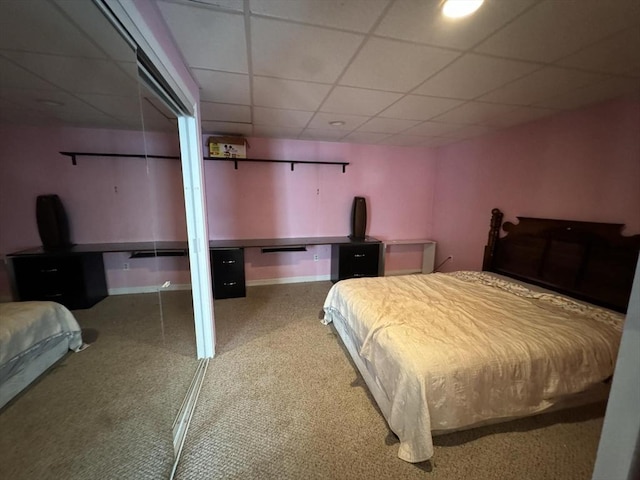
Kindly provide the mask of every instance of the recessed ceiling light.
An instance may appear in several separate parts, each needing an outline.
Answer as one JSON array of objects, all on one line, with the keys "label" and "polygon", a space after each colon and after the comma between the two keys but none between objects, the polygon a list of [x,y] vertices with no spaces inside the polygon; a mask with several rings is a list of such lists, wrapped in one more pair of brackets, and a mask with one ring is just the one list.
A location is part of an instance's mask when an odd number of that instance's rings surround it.
[{"label": "recessed ceiling light", "polygon": [[446,0],[442,8],[444,15],[450,18],[459,18],[470,15],[480,8],[484,1],[485,0]]},{"label": "recessed ceiling light", "polygon": [[331,121],[330,120],[329,125],[334,126],[341,126],[345,125],[346,122],[344,121]]},{"label": "recessed ceiling light", "polygon": [[58,107],[58,106],[62,106],[65,104],[64,103],[52,100],[46,99],[37,99],[38,103],[40,103],[44,105]]}]

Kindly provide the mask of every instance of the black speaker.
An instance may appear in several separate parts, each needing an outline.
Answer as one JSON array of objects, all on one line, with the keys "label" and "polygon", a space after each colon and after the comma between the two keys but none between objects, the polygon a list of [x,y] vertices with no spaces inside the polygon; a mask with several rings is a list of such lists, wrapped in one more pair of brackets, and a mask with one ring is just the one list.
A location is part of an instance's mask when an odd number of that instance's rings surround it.
[{"label": "black speaker", "polygon": [[354,197],[351,220],[351,234],[349,237],[353,239],[361,240],[365,239],[365,235],[367,219],[367,212],[366,201],[364,197]]},{"label": "black speaker", "polygon": [[71,246],[69,227],[67,216],[60,198],[56,195],[39,195],[36,201],[36,215],[38,230],[43,246],[45,250],[57,250],[67,248]]}]

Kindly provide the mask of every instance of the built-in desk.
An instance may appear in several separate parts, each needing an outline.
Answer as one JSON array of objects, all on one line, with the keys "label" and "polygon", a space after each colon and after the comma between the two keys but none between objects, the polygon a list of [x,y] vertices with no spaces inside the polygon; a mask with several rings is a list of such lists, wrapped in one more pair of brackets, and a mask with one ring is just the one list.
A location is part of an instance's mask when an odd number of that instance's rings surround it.
[{"label": "built-in desk", "polygon": [[[88,308],[108,295],[102,253],[129,252],[132,259],[159,256],[188,256],[188,243],[184,241],[144,242],[117,242],[111,243],[77,244],[71,247],[57,250],[45,250],[42,246],[12,253],[7,256],[15,300],[53,300],[73,308]],[[348,254],[361,259],[360,245],[370,253],[372,248],[379,252],[377,258],[382,257],[381,242],[374,238],[368,237],[362,240],[355,240],[345,237],[315,237],[248,239],[222,239],[209,241],[210,254],[216,298],[245,296],[244,265],[244,248],[260,248],[264,253],[294,251],[304,251],[308,245],[332,245],[332,250],[337,252],[335,262],[332,255],[332,279],[336,280],[356,276],[363,276],[362,272],[347,266]],[[382,260],[368,264],[366,276],[379,275]]]},{"label": "built-in desk", "polygon": [[341,237],[315,237],[215,240],[209,242],[215,298],[228,298],[245,296],[245,288],[244,269],[238,270],[236,265],[244,263],[244,248],[260,248],[263,253],[306,251],[307,246],[320,245],[331,245],[332,250],[331,265],[331,280],[335,282],[342,279],[365,276],[380,276],[382,262],[381,258],[382,252],[380,240],[370,237],[360,240],[356,240],[343,236]]}]

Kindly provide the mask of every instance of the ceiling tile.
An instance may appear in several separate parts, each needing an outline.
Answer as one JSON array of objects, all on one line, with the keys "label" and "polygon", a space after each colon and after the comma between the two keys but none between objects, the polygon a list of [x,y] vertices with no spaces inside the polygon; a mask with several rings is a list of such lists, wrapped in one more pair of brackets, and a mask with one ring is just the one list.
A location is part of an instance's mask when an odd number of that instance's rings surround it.
[{"label": "ceiling tile", "polygon": [[9,60],[0,56],[0,87],[11,88],[31,88],[45,90],[53,90],[57,88],[54,85],[15,64]]},{"label": "ceiling tile", "polygon": [[165,103],[153,95],[151,91],[144,88],[141,94],[144,97],[140,100],[145,113],[151,108],[157,111],[162,115],[167,118],[175,120],[177,125],[177,119],[176,115],[173,111],[169,109]]},{"label": "ceiling tile", "polygon": [[341,140],[350,143],[371,144],[375,144],[387,137],[388,137],[388,134],[380,133],[374,133],[366,132],[356,131],[351,133]]},{"label": "ceiling tile", "polygon": [[137,92],[138,88],[137,81],[131,78],[114,63],[106,60],[90,59],[78,57],[67,57],[17,52],[4,52],[5,56],[20,64],[41,78],[45,78],[52,83],[75,93],[123,94],[124,91]]},{"label": "ceiling tile", "polygon": [[249,75],[214,71],[195,68],[191,70],[195,79],[201,87],[200,92],[200,98],[204,101],[209,101],[248,105],[251,104]]},{"label": "ceiling tile", "polygon": [[465,139],[485,135],[493,132],[497,129],[487,126],[473,125],[468,125],[456,130],[451,132],[445,136],[453,138]]},{"label": "ceiling tile", "polygon": [[640,2],[633,0],[604,1],[600,0],[580,0],[580,2],[568,1],[542,1],[477,47],[476,51],[495,55],[541,62],[552,62],[636,23],[640,17]]},{"label": "ceiling tile", "polygon": [[599,81],[607,77],[600,74],[589,73],[554,67],[545,67],[494,91],[480,97],[476,100],[517,105],[527,105],[540,102],[547,98],[566,93],[578,87]]},{"label": "ceiling tile", "polygon": [[16,1],[0,1],[0,50],[26,51],[50,54],[66,55],[70,56],[74,55],[92,58],[106,58],[105,54],[74,25],[67,20],[57,7],[47,2],[38,2],[36,8],[34,2]]},{"label": "ceiling tile", "polygon": [[472,99],[531,72],[540,68],[539,64],[521,62],[472,54],[468,54],[459,58],[453,63],[432,77],[413,92],[428,95],[467,99]]},{"label": "ceiling tile", "polygon": [[464,125],[456,124],[426,121],[402,133],[409,135],[428,136],[447,136],[453,132],[462,128]]},{"label": "ceiling tile", "polygon": [[381,113],[384,117],[393,118],[415,120],[427,120],[435,116],[451,109],[463,103],[461,100],[456,100],[445,98],[441,98],[418,95],[407,95]]},{"label": "ceiling tile", "polygon": [[408,92],[456,58],[459,54],[451,51],[393,40],[377,38],[370,38],[349,67],[339,82],[342,85],[370,88],[398,92]]},{"label": "ceiling tile", "polygon": [[514,106],[477,102],[469,102],[434,118],[434,120],[448,123],[469,124],[484,124],[492,118],[498,115],[502,115],[514,110]]},{"label": "ceiling tile", "polygon": [[[343,130],[350,131],[354,130],[368,120],[371,117],[365,116],[340,114],[317,112],[308,126],[312,128],[332,130]],[[341,121],[346,123],[343,125],[332,126],[328,123],[333,121]]]},{"label": "ceiling tile", "polygon": [[[35,111],[39,111],[49,116],[55,116],[62,110],[70,111],[75,110],[96,110],[80,99],[63,91],[58,90],[16,89],[17,88],[8,89],[0,88],[0,98],[11,101],[14,105]],[[53,105],[49,102],[54,102],[59,105]]]},{"label": "ceiling tile", "polygon": [[306,128],[299,137],[300,139],[304,139],[326,141],[338,141],[348,133],[342,130],[316,129]]},{"label": "ceiling tile", "polygon": [[177,133],[178,131],[177,118],[169,118],[161,113],[152,103],[146,101],[142,103],[144,123],[144,131],[160,131]]},{"label": "ceiling tile", "polygon": [[[123,62],[136,62],[136,53],[134,49],[112,25],[103,13],[95,6],[94,2],[59,0],[55,0],[56,6],[63,11],[65,15],[71,19],[86,36],[75,44],[73,49],[67,49],[62,53],[67,56],[71,56],[76,48],[85,48],[91,43],[107,54],[97,54],[96,58],[109,58]],[[65,35],[57,35],[69,41],[74,39],[67,37],[67,33],[76,29],[71,25],[67,23],[64,27]],[[46,2],[40,2],[39,7],[42,5]]]},{"label": "ceiling tile", "polygon": [[215,134],[234,135],[251,136],[253,132],[253,128],[252,125],[248,124],[225,122],[211,121],[202,121],[202,130],[203,134]]},{"label": "ceiling tile", "polygon": [[260,137],[265,137],[286,138],[293,139],[297,138],[300,134],[304,128],[299,128],[278,126],[256,125],[253,129],[253,136]]},{"label": "ceiling tile", "polygon": [[401,132],[410,128],[418,124],[420,122],[415,120],[395,119],[389,118],[377,117],[370,120],[357,129],[363,132],[393,134]]},{"label": "ceiling tile", "polygon": [[313,112],[307,111],[290,110],[259,107],[253,107],[253,114],[254,124],[256,125],[280,127],[305,127],[313,115]]},{"label": "ceiling tile", "polygon": [[244,0],[171,0],[174,2],[186,4],[191,6],[195,3],[199,4],[203,6],[210,6],[210,7],[236,11],[243,12],[244,10]]},{"label": "ceiling tile", "polygon": [[333,83],[342,72],[364,38],[362,35],[336,31],[318,27],[301,25],[263,18],[252,18],[251,22],[253,74],[289,79]]},{"label": "ceiling tile", "polygon": [[253,83],[253,99],[256,106],[301,110],[315,111],[325,98],[331,87],[328,85],[289,80],[276,79],[272,78],[255,76]]},{"label": "ceiling tile", "polygon": [[488,126],[497,127],[507,127],[536,120],[540,118],[558,113],[558,109],[554,109],[534,107],[516,107],[516,108],[493,117],[489,119],[484,123]]},{"label": "ceiling tile", "polygon": [[141,127],[141,103],[138,96],[120,96],[110,95],[88,94],[76,94],[76,96],[100,111],[113,116],[124,118],[137,118]]},{"label": "ceiling tile", "polygon": [[409,135],[392,135],[394,136],[389,136],[383,139],[378,142],[380,144],[392,145],[401,146],[418,146],[423,144],[425,140],[425,137]]},{"label": "ceiling tile", "polygon": [[388,0],[273,0],[266,1],[261,0],[251,0],[250,9],[252,13],[322,26],[361,32],[368,32],[388,3]]},{"label": "ceiling tile", "polygon": [[173,35],[176,42],[190,67],[225,71],[239,73],[248,73],[247,50],[243,15],[215,11],[197,6],[191,6],[172,3],[160,2],[158,6]]},{"label": "ceiling tile", "polygon": [[579,68],[587,70],[616,74],[623,74],[640,68],[640,26],[636,26],[586,48],[577,53],[564,58],[557,62],[560,65]]},{"label": "ceiling tile", "polygon": [[373,116],[400,98],[402,95],[397,93],[385,92],[347,87],[336,87],[331,93],[320,109],[320,111],[326,112]]},{"label": "ceiling tile", "polygon": [[233,105],[209,102],[200,102],[201,111],[201,119],[207,121],[217,121],[238,122],[251,123],[251,111],[249,106],[241,105]]},{"label": "ceiling tile", "polygon": [[523,0],[495,1],[487,2],[472,16],[455,20],[448,19],[441,14],[441,0],[397,0],[376,29],[375,34],[426,44],[461,49],[468,49],[491,34],[535,2],[535,0]]},{"label": "ceiling tile", "polygon": [[563,109],[569,109],[578,108],[590,104],[609,99],[618,97],[640,91],[640,81],[636,79],[617,77],[612,77],[599,82],[580,88],[573,89],[563,95],[549,97],[536,103],[536,105],[543,107]]}]

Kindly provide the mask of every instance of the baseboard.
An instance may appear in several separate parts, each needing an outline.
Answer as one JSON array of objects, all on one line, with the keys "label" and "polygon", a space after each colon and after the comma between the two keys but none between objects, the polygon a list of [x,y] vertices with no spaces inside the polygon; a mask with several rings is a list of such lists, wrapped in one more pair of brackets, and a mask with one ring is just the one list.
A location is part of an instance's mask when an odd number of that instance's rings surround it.
[{"label": "baseboard", "polygon": [[308,276],[288,277],[268,279],[254,280],[247,281],[246,284],[248,286],[258,286],[280,284],[303,283],[309,282],[326,281],[330,281],[330,275],[316,275],[314,276]]},{"label": "baseboard", "polygon": [[142,294],[143,293],[156,293],[160,291],[168,291],[191,290],[191,284],[171,284],[166,287],[154,285],[150,286],[133,287],[113,288],[108,289],[108,294],[111,295]]}]

